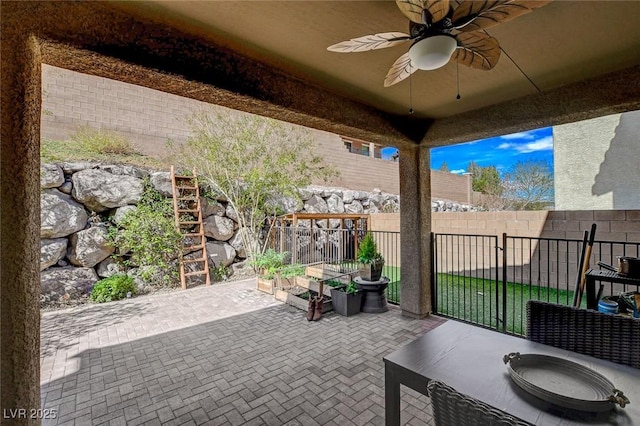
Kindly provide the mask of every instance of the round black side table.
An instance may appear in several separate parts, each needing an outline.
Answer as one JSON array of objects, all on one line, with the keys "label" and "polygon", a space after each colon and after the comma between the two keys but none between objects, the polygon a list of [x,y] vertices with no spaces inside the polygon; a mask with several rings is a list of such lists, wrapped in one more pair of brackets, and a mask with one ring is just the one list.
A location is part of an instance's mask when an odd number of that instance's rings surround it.
[{"label": "round black side table", "polygon": [[363,290],[363,299],[361,311],[367,313],[380,313],[388,311],[388,307],[385,292],[390,280],[386,277],[381,277],[381,279],[377,281],[368,281],[364,280],[360,277],[355,277],[354,280],[358,289]]}]

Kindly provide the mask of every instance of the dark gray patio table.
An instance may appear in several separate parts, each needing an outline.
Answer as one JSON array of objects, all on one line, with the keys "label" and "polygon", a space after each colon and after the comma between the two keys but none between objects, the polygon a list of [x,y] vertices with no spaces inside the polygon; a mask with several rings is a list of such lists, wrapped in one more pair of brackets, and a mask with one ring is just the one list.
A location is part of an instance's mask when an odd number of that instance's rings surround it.
[{"label": "dark gray patio table", "polygon": [[[640,370],[519,338],[455,321],[450,320],[384,358],[385,368],[385,414],[387,426],[400,425],[400,384],[427,395],[427,383],[431,380],[442,381],[461,392],[529,422],[540,425],[640,425]],[[623,409],[618,407],[611,411],[597,415],[563,411],[529,395],[514,384],[509,376],[508,368],[503,361],[503,356],[512,352],[546,354],[577,362],[598,372],[606,377],[630,399],[631,403]]]}]

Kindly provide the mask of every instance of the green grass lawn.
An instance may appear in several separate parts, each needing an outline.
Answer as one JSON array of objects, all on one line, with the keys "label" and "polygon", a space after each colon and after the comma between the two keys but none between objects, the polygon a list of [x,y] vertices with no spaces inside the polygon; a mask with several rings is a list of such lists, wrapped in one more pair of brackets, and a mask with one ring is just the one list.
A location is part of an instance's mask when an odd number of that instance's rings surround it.
[{"label": "green grass lawn", "polygon": [[389,278],[390,282],[387,288],[387,298],[389,302],[398,304],[400,301],[400,267],[384,265],[382,275]]},{"label": "green grass lawn", "polygon": [[[437,308],[439,314],[494,328],[501,329],[503,323],[497,324],[496,317],[496,306],[501,312],[503,303],[502,290],[502,281],[496,284],[496,280],[460,276],[448,274],[438,274]],[[506,286],[506,328],[508,332],[521,335],[525,334],[526,320],[526,302],[531,299],[570,305],[573,299],[574,294],[573,290],[549,288],[508,282]],[[392,303],[400,303],[401,291],[401,275],[400,267],[384,265],[383,276],[390,278],[390,283],[387,289],[387,300]],[[586,307],[586,297],[582,298],[582,307]]]},{"label": "green grass lawn", "polygon": [[[501,313],[503,301],[502,283],[494,280],[443,274],[438,274],[437,309],[438,313],[444,315],[478,324],[501,329],[503,324],[497,324],[496,317],[496,307]],[[531,299],[569,305],[572,301],[574,292],[571,290],[548,288],[508,282],[506,286],[506,328],[508,332],[521,335],[525,333],[526,321],[526,302]],[[586,308],[586,298],[583,297],[582,306]]]}]

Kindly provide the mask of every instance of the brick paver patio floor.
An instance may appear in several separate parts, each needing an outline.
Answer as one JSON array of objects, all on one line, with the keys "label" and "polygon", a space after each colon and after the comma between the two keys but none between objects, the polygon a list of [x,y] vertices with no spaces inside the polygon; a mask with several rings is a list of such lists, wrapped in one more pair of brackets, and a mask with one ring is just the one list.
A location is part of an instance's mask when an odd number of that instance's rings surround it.
[{"label": "brick paver patio floor", "polygon": [[[413,320],[401,316],[397,307],[384,314],[361,314],[348,318],[329,313],[319,322],[307,322],[303,312],[274,300],[273,296],[256,291],[252,279],[104,304],[43,313],[41,339],[41,391],[43,408],[57,409],[57,418],[45,420],[43,424],[110,425],[166,424],[171,425],[207,424],[212,425],[384,425],[384,370],[382,357],[442,323],[442,319]],[[428,398],[403,387],[402,398],[403,424],[432,424]]]}]

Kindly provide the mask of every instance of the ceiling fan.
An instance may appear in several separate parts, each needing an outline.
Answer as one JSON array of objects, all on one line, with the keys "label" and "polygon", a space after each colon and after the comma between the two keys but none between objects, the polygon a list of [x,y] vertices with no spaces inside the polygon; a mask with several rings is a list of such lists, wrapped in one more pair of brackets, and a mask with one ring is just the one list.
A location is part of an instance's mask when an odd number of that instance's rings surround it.
[{"label": "ceiling fan", "polygon": [[384,86],[388,87],[402,81],[418,70],[434,70],[447,64],[451,58],[459,63],[476,69],[490,70],[497,64],[501,51],[497,40],[486,33],[485,29],[495,25],[515,18],[547,4],[551,0],[461,0],[456,7],[451,5],[450,0],[396,0],[399,9],[410,21],[409,34],[398,32],[381,33],[359,37],[329,46],[327,50],[340,53],[360,52],[390,47],[412,41],[409,51],[398,58],[391,67],[384,81]]}]

